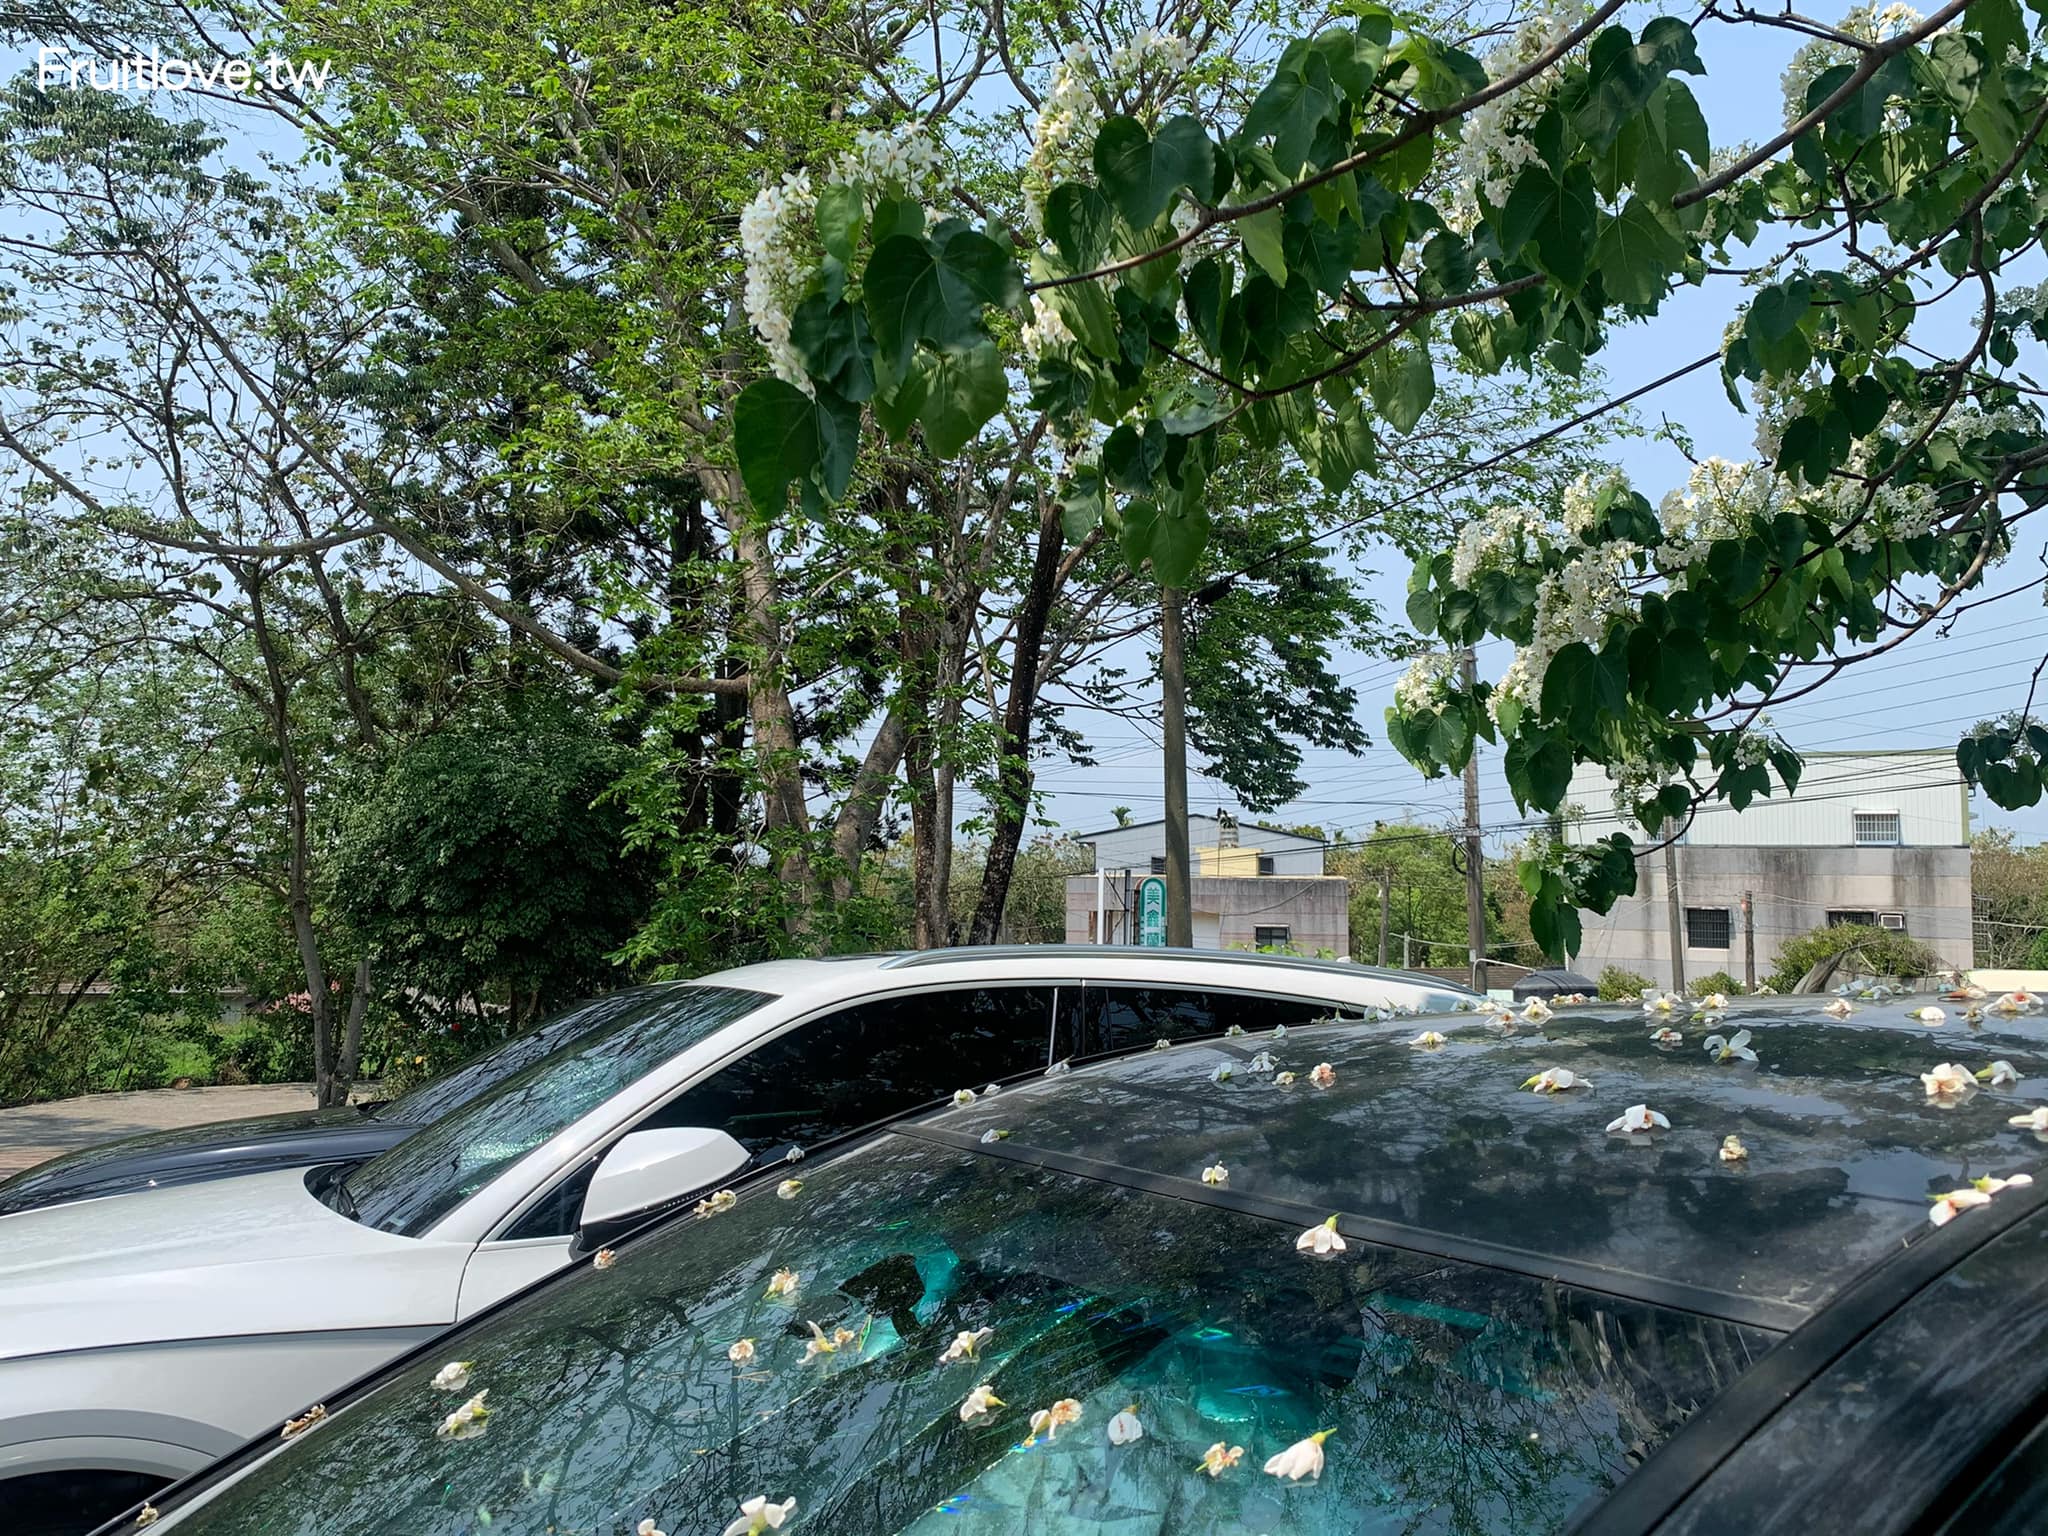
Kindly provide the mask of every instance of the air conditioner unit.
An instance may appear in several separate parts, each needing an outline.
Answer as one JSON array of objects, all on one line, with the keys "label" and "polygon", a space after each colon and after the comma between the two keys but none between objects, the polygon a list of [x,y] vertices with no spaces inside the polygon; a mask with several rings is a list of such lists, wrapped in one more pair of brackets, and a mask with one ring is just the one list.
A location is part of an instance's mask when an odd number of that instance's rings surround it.
[{"label": "air conditioner unit", "polygon": [[1904,912],[1881,912],[1879,916],[1879,926],[1885,929],[1904,932],[1906,927],[1906,918]]}]

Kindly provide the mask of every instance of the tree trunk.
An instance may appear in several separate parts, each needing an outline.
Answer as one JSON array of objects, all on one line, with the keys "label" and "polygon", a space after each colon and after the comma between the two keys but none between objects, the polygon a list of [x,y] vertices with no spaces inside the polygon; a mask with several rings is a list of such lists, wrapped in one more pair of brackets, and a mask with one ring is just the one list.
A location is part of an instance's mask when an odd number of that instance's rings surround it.
[{"label": "tree trunk", "polygon": [[891,708],[878,728],[835,819],[832,837],[833,869],[831,880],[834,902],[846,902],[854,892],[863,853],[874,832],[896,772],[904,757],[907,739],[906,721],[900,708]]},{"label": "tree trunk", "polygon": [[993,819],[982,887],[967,941],[972,944],[990,944],[999,940],[1015,863],[1029,815],[1033,776],[1030,758],[1030,733],[1038,695],[1040,655],[1053,604],[1064,537],[1059,504],[1049,501],[1042,511],[1038,543],[1030,579],[1017,620],[1010,683],[997,744],[998,758],[997,792],[992,809]]}]

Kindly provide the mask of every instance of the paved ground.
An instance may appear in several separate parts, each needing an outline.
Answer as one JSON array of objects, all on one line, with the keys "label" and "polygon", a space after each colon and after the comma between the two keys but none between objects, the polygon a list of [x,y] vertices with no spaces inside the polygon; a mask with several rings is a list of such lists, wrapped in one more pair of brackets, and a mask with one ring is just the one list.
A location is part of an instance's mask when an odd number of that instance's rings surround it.
[{"label": "paved ground", "polygon": [[137,1133],[314,1107],[311,1085],[254,1085],[205,1087],[102,1094],[0,1110],[0,1178],[67,1151]]}]

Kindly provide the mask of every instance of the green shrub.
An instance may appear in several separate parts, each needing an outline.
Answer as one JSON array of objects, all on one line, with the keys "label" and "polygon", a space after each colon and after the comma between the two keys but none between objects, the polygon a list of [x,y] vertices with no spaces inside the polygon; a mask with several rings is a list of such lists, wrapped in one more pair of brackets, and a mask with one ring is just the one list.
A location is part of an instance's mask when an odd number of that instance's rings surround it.
[{"label": "green shrub", "polygon": [[1696,978],[1689,982],[1686,990],[1689,996],[1696,998],[1712,993],[1717,993],[1729,996],[1741,995],[1747,990],[1739,981],[1726,971],[1716,971]]},{"label": "green shrub", "polygon": [[223,1064],[231,1065],[235,1080],[247,1083],[309,1082],[313,1075],[311,1024],[307,1015],[291,1007],[288,1002],[253,1012],[223,1034],[218,1055]]},{"label": "green shrub", "polygon": [[1650,979],[1637,973],[1612,965],[1603,968],[1598,978],[1598,997],[1604,1001],[1632,1000],[1638,998],[1644,990],[1652,986]]},{"label": "green shrub", "polygon": [[1926,945],[1902,933],[1867,925],[1839,924],[1819,927],[1786,942],[1779,952],[1769,983],[1782,993],[1792,991],[1812,967],[1823,960],[1852,949],[1860,951],[1865,965],[1860,968],[1879,975],[1907,978],[1929,975],[1944,965],[1940,955]]}]

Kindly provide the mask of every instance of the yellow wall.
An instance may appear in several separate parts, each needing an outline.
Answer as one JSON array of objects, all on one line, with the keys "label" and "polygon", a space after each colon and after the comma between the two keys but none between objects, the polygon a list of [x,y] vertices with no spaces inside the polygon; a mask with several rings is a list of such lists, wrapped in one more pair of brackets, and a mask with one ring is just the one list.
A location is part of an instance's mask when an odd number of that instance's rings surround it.
[{"label": "yellow wall", "polygon": [[1195,865],[1192,874],[1204,877],[1255,877],[1259,874],[1258,861],[1262,850],[1255,847],[1227,847],[1209,845],[1196,847],[1192,850]]}]

